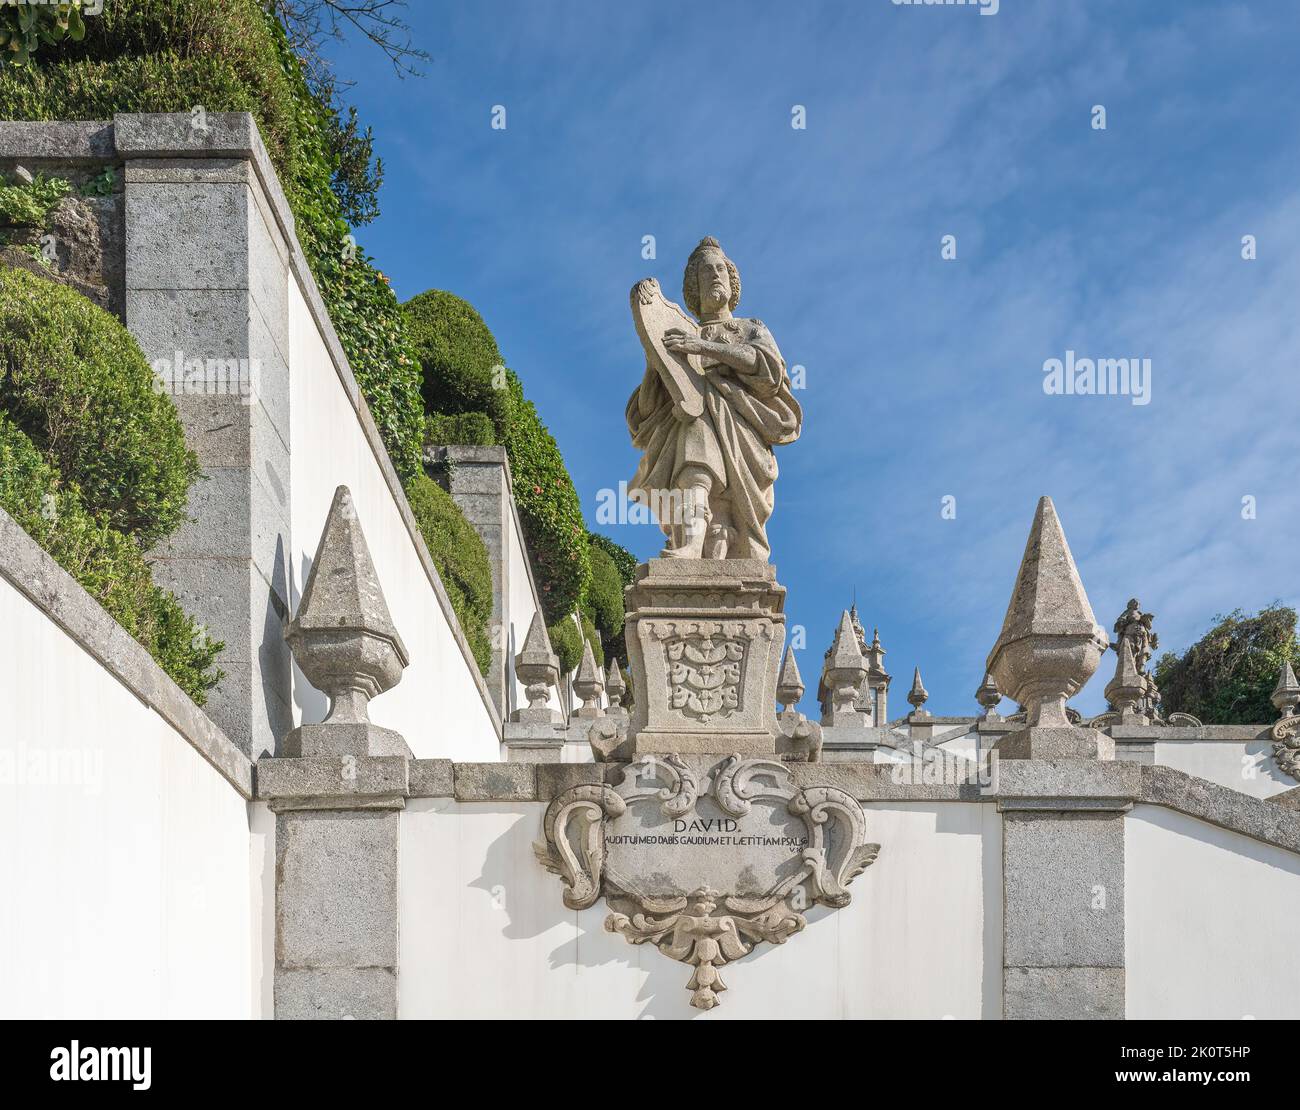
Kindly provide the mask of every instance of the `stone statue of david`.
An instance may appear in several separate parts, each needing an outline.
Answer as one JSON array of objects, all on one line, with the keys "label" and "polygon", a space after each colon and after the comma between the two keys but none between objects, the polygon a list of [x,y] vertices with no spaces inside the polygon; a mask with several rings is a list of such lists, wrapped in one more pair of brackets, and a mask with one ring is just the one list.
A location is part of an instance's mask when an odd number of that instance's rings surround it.
[{"label": "stone statue of david", "polygon": [[663,557],[769,560],[770,550],[765,528],[774,504],[773,488],[778,469],[773,447],[794,442],[801,432],[802,413],[777,344],[761,320],[733,316],[742,289],[738,272],[715,238],[703,238],[687,260],[683,282],[683,297],[695,321],[662,297],[655,279],[644,280],[632,289],[632,311],[648,357],[644,378],[629,400],[625,414],[634,445],[645,453],[629,486],[629,496],[654,511],[667,540]]}]

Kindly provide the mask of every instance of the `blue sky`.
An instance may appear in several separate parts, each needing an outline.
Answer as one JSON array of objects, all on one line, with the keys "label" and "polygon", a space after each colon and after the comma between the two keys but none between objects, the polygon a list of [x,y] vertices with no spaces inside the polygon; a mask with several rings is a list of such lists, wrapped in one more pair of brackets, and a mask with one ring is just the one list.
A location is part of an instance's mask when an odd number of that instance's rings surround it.
[{"label": "blue sky", "polygon": [[[626,305],[632,282],[654,274],[675,300],[686,255],[703,234],[717,235],[742,271],[741,314],[763,318],[790,364],[806,366],[803,439],[782,450],[771,541],[791,623],[808,630],[799,665],[812,689],[840,611],[855,594],[866,626],[879,625],[899,715],[914,665],[920,665],[936,713],[968,714],[1008,599],[1037,497],[1053,496],[1099,621],[1108,629],[1131,595],[1155,613],[1162,648],[1183,649],[1222,611],[1300,600],[1300,383],[1300,12],[1288,3],[1119,3],[1003,0],[995,17],[964,7],[903,7],[886,0],[835,3],[417,3],[406,12],[418,43],[433,55],[421,78],[398,80],[379,52],[351,40],[337,51],[337,68],[387,164],[381,219],[357,234],[403,299],[429,288],[451,289],[479,308],[561,447],[593,524],[600,490],[630,478],[636,463],[622,411],[645,366]],[[1043,361],[1078,357],[1151,359],[1150,404],[1122,396],[1047,396]],[[601,528],[644,559],[662,544],[657,528]],[[1074,704],[1099,712],[1110,660]],[[956,235],[957,259],[941,259],[942,236]],[[1242,259],[1242,236],[1256,236],[1258,258]],[[644,235],[656,236],[657,260],[641,258]],[[490,127],[494,104],[506,107],[506,130]],[[793,106],[805,106],[807,129],[791,128]],[[1106,130],[1092,128],[1093,105],[1105,106]],[[1243,497],[1255,497],[1255,519],[1243,519]]]}]

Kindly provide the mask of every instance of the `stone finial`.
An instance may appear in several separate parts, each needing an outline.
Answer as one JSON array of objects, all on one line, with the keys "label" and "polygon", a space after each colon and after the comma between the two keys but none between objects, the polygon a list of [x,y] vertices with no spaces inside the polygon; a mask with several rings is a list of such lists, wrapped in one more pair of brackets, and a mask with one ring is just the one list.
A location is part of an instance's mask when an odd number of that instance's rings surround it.
[{"label": "stone finial", "polygon": [[803,696],[805,687],[798,668],[792,646],[787,646],[778,677],[777,688],[777,700],[784,712],[790,710]]},{"label": "stone finial", "polygon": [[906,700],[919,711],[928,699],[928,693],[924,687],[918,666],[914,670],[914,679]]},{"label": "stone finial", "polygon": [[1113,712],[1119,713],[1121,724],[1146,724],[1147,718],[1141,707],[1148,690],[1148,679],[1139,670],[1130,639],[1122,636],[1115,646],[1118,658],[1115,675],[1105,688],[1104,694]]},{"label": "stone finial", "polygon": [[1098,626],[1051,499],[1045,496],[1040,499],[999,638],[988,658],[987,669],[1003,692],[1026,706],[1028,726],[1070,727],[1064,704],[1092,677],[1109,642],[1103,630]]},{"label": "stone finial", "polygon": [[286,755],[336,754],[388,754],[408,750],[399,736],[369,724],[368,701],[396,685],[409,661],[407,649],[393,624],[349,489],[341,485],[336,491],[297,612],[284,634],[297,664],[310,683],[331,698],[330,712],[323,722],[294,729],[285,740]]},{"label": "stone finial", "polygon": [[886,653],[881,643],[879,635],[878,628],[873,628],[873,640],[865,653],[870,673],[888,677],[883,666],[883,658]]},{"label": "stone finial", "polygon": [[867,675],[867,666],[849,611],[845,610],[842,615],[825,669],[825,680],[831,692],[831,709],[823,724],[833,726],[868,727],[868,716],[856,709]]},{"label": "stone finial", "polygon": [[1296,712],[1296,707],[1300,702],[1300,686],[1297,682],[1291,663],[1286,661],[1281,672],[1277,685],[1271,696],[1271,702],[1284,718],[1294,716]]},{"label": "stone finial", "polygon": [[986,672],[983,681],[975,693],[975,699],[984,711],[981,718],[986,721],[995,721],[999,719],[999,715],[996,711],[1001,699],[1002,695],[991,673]]},{"label": "stone finial", "polygon": [[558,712],[549,706],[550,689],[559,683],[559,661],[552,649],[542,613],[539,609],[533,616],[522,650],[515,656],[515,669],[518,679],[525,684],[529,706],[515,710],[513,717],[515,723],[554,724],[560,720]]},{"label": "stone finial", "polygon": [[608,714],[625,716],[627,711],[622,705],[622,699],[626,691],[626,683],[622,675],[617,658],[611,658],[605,680],[605,688],[609,701]]},{"label": "stone finial", "polygon": [[582,700],[582,706],[574,712],[573,716],[580,719],[595,719],[603,715],[599,702],[604,686],[600,670],[595,661],[590,641],[584,639],[583,655],[573,682],[573,689]]},{"label": "stone finial", "polygon": [[331,710],[324,723],[367,723],[369,700],[396,685],[409,661],[407,650],[392,621],[349,489],[340,485],[336,491],[296,615],[284,633],[296,662],[311,684],[331,697]]}]

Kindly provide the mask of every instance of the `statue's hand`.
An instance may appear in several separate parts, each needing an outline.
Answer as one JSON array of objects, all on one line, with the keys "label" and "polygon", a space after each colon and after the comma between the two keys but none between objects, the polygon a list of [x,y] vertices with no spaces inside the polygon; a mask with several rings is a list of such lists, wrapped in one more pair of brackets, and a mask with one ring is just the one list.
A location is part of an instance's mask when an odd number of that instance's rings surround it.
[{"label": "statue's hand", "polygon": [[673,328],[665,332],[663,341],[666,348],[674,353],[699,355],[706,353],[709,348],[706,342],[694,336],[689,335],[681,329]]}]

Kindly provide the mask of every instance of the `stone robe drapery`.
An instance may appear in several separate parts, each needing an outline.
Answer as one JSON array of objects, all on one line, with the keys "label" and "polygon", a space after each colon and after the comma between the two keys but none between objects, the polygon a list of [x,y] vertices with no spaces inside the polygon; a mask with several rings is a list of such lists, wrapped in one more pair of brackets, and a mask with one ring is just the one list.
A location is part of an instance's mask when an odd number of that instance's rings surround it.
[{"label": "stone robe drapery", "polygon": [[[650,372],[628,401],[626,416],[634,446],[645,452],[629,487],[629,497],[655,510],[666,493],[680,489],[683,468],[692,465],[705,468],[713,477],[710,507],[724,507],[731,531],[727,556],[731,558],[768,558],[770,550],[764,529],[774,505],[773,486],[779,470],[772,447],[793,442],[799,436],[802,418],[780,351],[763,322],[753,319],[735,318],[703,325],[701,339],[752,348],[757,359],[754,371],[744,372],[701,355],[705,376],[703,413],[698,418],[683,420],[675,415],[673,402],[657,372]],[[659,521],[666,532],[669,522]]]}]

